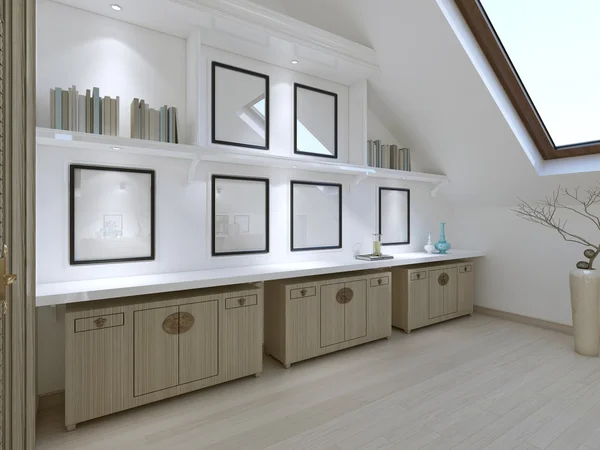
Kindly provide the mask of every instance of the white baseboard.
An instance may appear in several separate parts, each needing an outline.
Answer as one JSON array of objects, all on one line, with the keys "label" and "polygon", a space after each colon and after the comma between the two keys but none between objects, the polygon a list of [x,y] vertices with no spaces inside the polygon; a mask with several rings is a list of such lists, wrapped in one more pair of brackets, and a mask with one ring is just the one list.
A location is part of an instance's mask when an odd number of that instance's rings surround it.
[{"label": "white baseboard", "polygon": [[572,326],[530,317],[512,313],[494,309],[475,305],[474,308],[474,312],[511,321],[517,322],[552,330],[561,332],[567,334],[572,335]]}]

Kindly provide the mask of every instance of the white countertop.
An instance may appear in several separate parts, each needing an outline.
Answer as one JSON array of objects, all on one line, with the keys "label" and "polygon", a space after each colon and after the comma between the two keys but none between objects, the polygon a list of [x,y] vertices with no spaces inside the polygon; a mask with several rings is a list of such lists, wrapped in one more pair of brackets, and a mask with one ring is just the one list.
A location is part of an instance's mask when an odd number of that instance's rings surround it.
[{"label": "white countertop", "polygon": [[191,272],[168,273],[139,276],[38,284],[36,303],[38,307],[51,305],[72,303],[147,294],[239,284],[346,272],[445,261],[485,256],[483,251],[452,250],[447,254],[403,253],[393,255],[395,259],[374,262],[355,260],[336,262],[326,260],[275,264],[204,270]]}]

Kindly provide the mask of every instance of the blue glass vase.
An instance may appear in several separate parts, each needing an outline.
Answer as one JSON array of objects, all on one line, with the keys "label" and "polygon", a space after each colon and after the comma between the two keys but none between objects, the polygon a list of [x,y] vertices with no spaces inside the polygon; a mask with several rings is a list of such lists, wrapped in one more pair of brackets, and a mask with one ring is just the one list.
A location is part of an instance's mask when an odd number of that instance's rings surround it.
[{"label": "blue glass vase", "polygon": [[435,244],[435,248],[439,251],[440,254],[446,254],[449,249],[450,251],[451,245],[451,244],[446,241],[445,232],[445,223],[441,223],[440,226],[440,236],[439,241]]}]

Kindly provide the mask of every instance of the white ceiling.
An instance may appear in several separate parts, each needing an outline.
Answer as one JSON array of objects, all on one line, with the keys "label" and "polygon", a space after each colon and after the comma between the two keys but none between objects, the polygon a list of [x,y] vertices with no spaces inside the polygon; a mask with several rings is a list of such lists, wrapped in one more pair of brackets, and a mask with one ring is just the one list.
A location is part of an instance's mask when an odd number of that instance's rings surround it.
[{"label": "white ceiling", "polygon": [[409,143],[416,152],[421,153],[421,166],[449,176],[451,184],[441,192],[455,202],[477,205],[514,205],[518,197],[533,199],[547,195],[560,184],[567,186],[596,184],[595,173],[563,176],[538,177],[524,152],[445,18],[435,0],[252,0],[257,3],[373,48],[377,51],[381,73],[372,79],[370,95],[376,97],[376,102],[369,105],[382,119],[399,141]]}]

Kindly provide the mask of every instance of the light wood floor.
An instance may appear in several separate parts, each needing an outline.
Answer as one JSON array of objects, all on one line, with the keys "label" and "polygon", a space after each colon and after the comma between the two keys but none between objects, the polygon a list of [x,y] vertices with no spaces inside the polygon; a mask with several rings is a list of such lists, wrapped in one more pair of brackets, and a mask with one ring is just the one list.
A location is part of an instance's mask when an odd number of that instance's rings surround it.
[{"label": "light wood floor", "polygon": [[578,356],[572,350],[572,337],[563,334],[480,315],[475,315],[413,332],[410,336],[396,331],[392,338],[294,365],[287,371],[270,358],[266,358],[264,375],[260,379],[248,378],[82,424],[73,433],[64,432],[62,407],[42,411],[38,418],[38,449],[170,449],[284,450],[307,449],[349,450],[354,449],[527,449],[586,450],[600,449],[600,359]]}]

